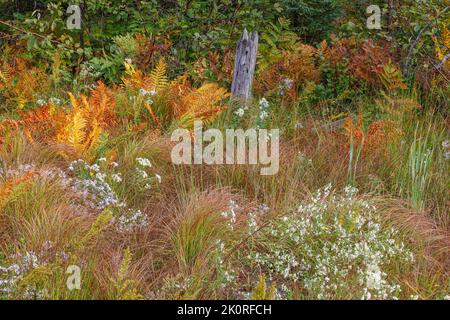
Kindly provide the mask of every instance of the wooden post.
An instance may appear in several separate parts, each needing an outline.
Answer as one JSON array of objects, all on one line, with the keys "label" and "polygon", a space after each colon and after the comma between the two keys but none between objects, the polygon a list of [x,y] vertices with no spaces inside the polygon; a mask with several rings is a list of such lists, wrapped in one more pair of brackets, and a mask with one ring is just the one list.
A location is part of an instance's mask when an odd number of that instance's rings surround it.
[{"label": "wooden post", "polygon": [[388,30],[391,31],[392,27],[394,11],[394,0],[388,0]]},{"label": "wooden post", "polygon": [[233,79],[231,90],[232,98],[240,99],[245,103],[252,97],[252,85],[256,62],[258,46],[258,34],[256,31],[249,34],[246,29],[245,29],[237,46]]}]

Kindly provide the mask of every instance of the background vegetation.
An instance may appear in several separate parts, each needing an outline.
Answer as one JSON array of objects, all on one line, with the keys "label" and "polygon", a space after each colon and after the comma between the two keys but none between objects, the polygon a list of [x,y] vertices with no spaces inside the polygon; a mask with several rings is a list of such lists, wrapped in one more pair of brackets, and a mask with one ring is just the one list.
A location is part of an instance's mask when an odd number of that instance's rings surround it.
[{"label": "background vegetation", "polygon": [[[450,41],[448,1],[351,1],[330,0],[120,1],[20,1],[0,0],[0,298],[30,299],[448,299],[450,254],[449,217],[450,151],[449,118]],[[197,118],[216,128],[280,128],[280,172],[275,176],[260,176],[258,166],[173,165],[170,158],[172,130],[179,127],[191,128]],[[236,43],[244,28],[260,32],[260,42],[252,104],[245,108],[229,101]],[[82,30],[67,30],[67,5],[78,4],[82,7]],[[366,7],[377,3],[382,9],[382,30],[368,30]],[[66,270],[71,264],[81,267],[81,289],[68,291]]]}]

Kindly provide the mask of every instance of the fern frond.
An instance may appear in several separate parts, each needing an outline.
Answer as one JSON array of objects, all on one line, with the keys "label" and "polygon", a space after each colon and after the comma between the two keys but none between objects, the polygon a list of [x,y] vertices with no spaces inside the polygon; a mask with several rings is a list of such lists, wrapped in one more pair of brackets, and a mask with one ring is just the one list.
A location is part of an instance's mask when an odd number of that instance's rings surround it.
[{"label": "fern frond", "polygon": [[6,87],[10,82],[11,81],[11,77],[7,70],[0,70],[0,89],[2,89]]},{"label": "fern frond", "polygon": [[85,141],[82,146],[82,151],[85,155],[89,160],[92,156],[91,155],[91,151],[93,151],[97,146],[99,141],[100,135],[102,131],[97,122],[96,122],[92,124],[92,128],[89,133],[86,140]]},{"label": "fern frond", "polygon": [[201,87],[192,91],[182,98],[178,106],[178,116],[185,125],[189,127],[192,125],[194,120],[202,120],[208,122],[212,121],[216,116],[226,108],[224,100],[228,98],[230,95],[225,89],[220,87],[215,83],[207,83]]},{"label": "fern frond", "polygon": [[442,35],[443,39],[443,43],[445,47],[446,47],[449,52],[450,50],[450,27],[449,29],[446,25],[445,27],[444,25]]},{"label": "fern frond", "polygon": [[126,77],[123,77],[122,80],[125,86],[125,87],[137,89],[146,87],[145,86],[146,80],[141,70],[139,70],[135,69],[133,65],[126,62],[124,63],[126,72],[125,70]]},{"label": "fern frond", "polygon": [[156,91],[158,92],[167,87],[168,83],[167,74],[166,76],[167,70],[167,65],[164,59],[160,59],[158,63],[154,69],[152,71],[149,76],[149,84],[148,84],[151,89]]},{"label": "fern frond", "polygon": [[85,140],[86,134],[84,131],[87,122],[83,117],[81,111],[76,111],[70,121],[67,125],[57,136],[58,141],[66,144],[72,147],[76,150],[79,151],[83,149],[83,141]]},{"label": "fern frond", "polygon": [[407,87],[405,83],[403,82],[403,78],[399,69],[390,61],[383,67],[383,70],[380,76],[381,81],[385,88],[389,91],[394,91],[398,89],[406,89]]},{"label": "fern frond", "polygon": [[8,100],[14,103],[20,111],[27,103],[35,100],[37,92],[42,93],[49,89],[49,78],[43,69],[33,67],[26,61],[20,58],[16,58],[13,64],[4,63],[0,68],[0,93]]},{"label": "fern frond", "polygon": [[89,103],[89,109],[91,113],[91,117],[95,119],[101,127],[105,127],[109,128],[115,125],[117,121],[117,117],[114,111],[116,106],[115,98],[112,90],[107,87],[103,82],[99,81],[95,89],[90,92]]}]

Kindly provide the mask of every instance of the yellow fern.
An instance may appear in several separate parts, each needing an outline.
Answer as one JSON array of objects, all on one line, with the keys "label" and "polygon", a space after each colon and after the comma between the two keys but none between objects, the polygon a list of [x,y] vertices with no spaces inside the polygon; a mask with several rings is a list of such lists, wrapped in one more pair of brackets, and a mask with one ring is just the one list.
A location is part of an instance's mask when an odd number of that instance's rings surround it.
[{"label": "yellow fern", "polygon": [[149,76],[149,89],[154,90],[157,92],[167,87],[168,83],[167,74],[166,76],[167,70],[167,65],[164,59],[163,58],[159,60],[159,61],[155,68],[152,71]]},{"label": "yellow fern", "polygon": [[421,106],[416,100],[409,98],[393,98],[383,92],[383,99],[376,100],[377,103],[382,110],[387,113],[391,115],[399,117],[410,113],[421,108]]},{"label": "yellow fern", "polygon": [[136,68],[131,64],[125,62],[126,76],[122,80],[125,86],[130,88],[137,89],[154,90],[158,92],[166,88],[169,83],[166,73],[167,73],[167,65],[164,59],[161,59],[156,66],[150,73],[148,76],[144,75],[142,71]]},{"label": "yellow fern", "polygon": [[8,88],[7,87],[10,82],[10,78],[11,80],[10,74],[6,71],[8,70],[0,70],[0,89]]},{"label": "yellow fern", "polygon": [[83,117],[80,110],[77,113],[76,111],[71,122],[68,129],[67,140],[68,143],[76,149],[79,150],[83,146],[83,142],[85,139],[86,133],[83,131],[86,126],[86,121]]},{"label": "yellow fern", "polygon": [[73,108],[72,112],[66,115],[63,123],[56,136],[56,141],[67,145],[73,148],[77,152],[79,156],[85,157],[89,160],[91,157],[91,152],[96,146],[102,131],[97,118],[102,116],[94,113],[85,96],[80,99],[81,103],[71,94],[69,93]]},{"label": "yellow fern", "polygon": [[126,62],[124,63],[125,67],[125,71],[126,77],[121,78],[126,87],[137,88],[143,88],[143,87],[145,83],[145,78],[141,70],[137,70],[133,65]]},{"label": "yellow fern", "polygon": [[96,141],[97,142],[102,131],[98,124],[96,120],[95,120],[91,127],[92,127],[87,138],[83,144],[84,151],[85,150],[89,150],[96,145]]},{"label": "yellow fern", "polygon": [[446,26],[444,26],[443,37],[443,41],[444,45],[448,48],[450,48],[450,29]]}]

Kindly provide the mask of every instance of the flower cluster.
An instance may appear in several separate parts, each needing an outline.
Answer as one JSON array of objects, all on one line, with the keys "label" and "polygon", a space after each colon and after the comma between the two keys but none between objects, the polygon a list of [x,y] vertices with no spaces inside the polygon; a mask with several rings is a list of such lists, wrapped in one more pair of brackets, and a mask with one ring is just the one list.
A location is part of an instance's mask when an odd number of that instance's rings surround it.
[{"label": "flower cluster", "polygon": [[6,178],[18,176],[25,174],[29,172],[34,172],[35,170],[35,165],[33,164],[21,164],[16,168],[12,168],[6,169],[0,168],[0,175],[5,177]]},{"label": "flower cluster", "polygon": [[54,97],[52,97],[47,100],[42,98],[40,98],[36,100],[36,104],[41,107],[50,103],[56,106],[58,106],[62,104],[61,99]]},{"label": "flower cluster", "polygon": [[285,95],[285,93],[291,89],[293,85],[294,81],[293,80],[288,78],[284,78],[281,82],[279,86],[279,93],[281,96]]},{"label": "flower cluster", "polygon": [[300,281],[307,294],[317,299],[346,298],[345,293],[357,291],[362,299],[392,299],[397,297],[402,289],[396,284],[388,281],[389,276],[384,270],[392,260],[401,260],[409,263],[413,261],[412,253],[400,242],[395,240],[396,230],[382,226],[380,216],[372,202],[357,197],[357,189],[350,186],[346,187],[342,195],[331,195],[331,184],[320,190],[308,201],[300,205],[297,211],[283,217],[271,224],[261,235],[264,245],[250,252],[248,258],[251,264],[255,264],[267,271],[270,276],[294,282]]},{"label": "flower cluster", "polygon": [[269,103],[265,98],[261,98],[259,102],[259,107],[260,109],[259,116],[258,116],[260,121],[264,121],[269,115]]},{"label": "flower cluster", "polygon": [[87,89],[93,89],[96,87],[95,80],[99,78],[102,75],[101,72],[97,71],[95,67],[92,63],[88,62],[85,62],[80,65],[80,71],[78,77],[73,80],[73,85],[78,85],[82,88]]},{"label": "flower cluster", "polygon": [[[69,170],[77,176],[73,185],[77,192],[82,194],[86,204],[92,208],[101,210],[110,207],[118,209],[114,211],[115,221],[115,225],[118,231],[125,233],[138,229],[146,228],[149,223],[147,215],[143,214],[140,210],[132,208],[127,208],[127,204],[123,201],[120,201],[117,195],[113,189],[113,186],[120,184],[123,180],[121,173],[112,172],[104,173],[101,169],[101,164],[107,161],[105,158],[100,158],[95,164],[91,165],[87,164],[84,160],[78,160],[71,163]],[[154,180],[161,181],[161,177],[156,174],[154,178],[150,178],[146,169],[152,167],[151,162],[145,158],[137,158],[136,161],[138,165],[137,169],[137,183],[143,184],[145,189],[149,189],[151,184]],[[112,162],[111,165],[114,169],[118,167],[118,163]]]},{"label": "flower cluster", "polygon": [[213,253],[214,255],[214,259],[216,263],[216,268],[218,277],[220,284],[221,289],[226,289],[224,288],[232,289],[232,287],[235,283],[235,280],[237,276],[237,272],[228,264],[224,261],[225,249],[225,242],[222,240],[218,240],[216,243],[216,247]]},{"label": "flower cluster", "polygon": [[102,75],[101,74],[100,72],[96,71],[93,65],[87,62],[81,64],[80,69],[79,78],[85,80],[83,79],[88,79],[93,78],[93,79],[97,78]]},{"label": "flower cluster", "polygon": [[[9,257],[12,263],[7,266],[0,266],[0,294],[6,295],[8,297],[12,297],[19,292],[17,288],[22,285],[22,282],[28,274],[37,268],[45,266],[52,260],[57,259],[64,261],[68,261],[68,255],[63,251],[55,251],[55,249],[52,242],[47,240],[43,243],[42,247],[38,252],[32,251],[27,251],[24,253],[18,253],[10,257]],[[20,298],[25,299],[45,299],[48,295],[46,290],[37,288],[35,284],[29,283],[20,291]]]},{"label": "flower cluster", "polygon": [[244,116],[245,112],[248,108],[247,106],[244,106],[239,108],[233,113],[236,115],[241,118]]},{"label": "flower cluster", "polygon": [[[8,296],[15,292],[15,288],[26,275],[32,270],[40,266],[40,263],[37,256],[34,252],[27,252],[23,255],[19,253],[16,255],[15,260],[17,261],[6,267],[0,266],[0,292]],[[38,294],[31,289],[25,291],[25,297],[32,298]]]},{"label": "flower cluster", "polygon": [[252,234],[257,231],[258,227],[258,221],[260,216],[264,216],[268,211],[269,213],[270,209],[266,204],[263,204],[258,206],[256,211],[253,211],[249,212],[247,222],[247,226],[248,234]]},{"label": "flower cluster", "polygon": [[[215,250],[213,250],[213,255],[216,266],[217,277],[221,289],[238,296],[246,297],[247,293],[241,292],[239,282],[236,281],[240,273],[236,269],[231,261],[224,261],[225,253],[227,249],[233,248],[235,244],[231,243],[226,238],[217,240]],[[262,216],[266,215],[270,208],[265,204],[261,204],[248,213],[247,218],[247,231],[250,235],[258,229],[258,222]],[[237,213],[239,206],[236,201],[230,199],[228,210],[221,213],[221,216],[226,219],[226,224],[228,231],[232,232],[236,231]]]},{"label": "flower cluster", "polygon": [[[87,205],[92,208],[102,210],[109,206],[124,207],[124,203],[119,201],[118,196],[107,181],[108,174],[102,172],[98,163],[99,163],[105,160],[101,159],[97,163],[90,165],[83,160],[80,159],[75,161],[70,164],[69,169],[77,178],[74,182],[73,189],[77,192],[82,194]],[[116,174],[110,178],[116,181],[121,180],[120,175]]]},{"label": "flower cluster", "polygon": [[139,91],[139,95],[143,97],[145,97],[146,101],[148,104],[152,104],[153,103],[153,99],[152,98],[158,93],[154,90],[150,90],[150,91],[144,89],[140,89]]},{"label": "flower cluster", "polygon": [[230,200],[229,207],[229,209],[228,210],[221,213],[221,216],[228,220],[226,222],[228,227],[232,230],[234,229],[234,225],[236,222],[236,214],[235,210],[239,207],[237,203],[233,200]]},{"label": "flower cluster", "polygon": [[160,175],[158,174],[150,174],[147,170],[147,169],[152,167],[152,165],[149,159],[145,158],[136,158],[136,161],[138,165],[136,168],[136,182],[138,185],[142,185],[144,189],[149,190],[147,189],[151,189],[152,185],[156,181],[161,184],[162,179]]},{"label": "flower cluster", "polygon": [[149,221],[147,215],[143,214],[140,210],[132,209],[128,209],[123,213],[116,218],[116,226],[119,231],[125,233],[136,230],[143,229],[149,225]]}]

